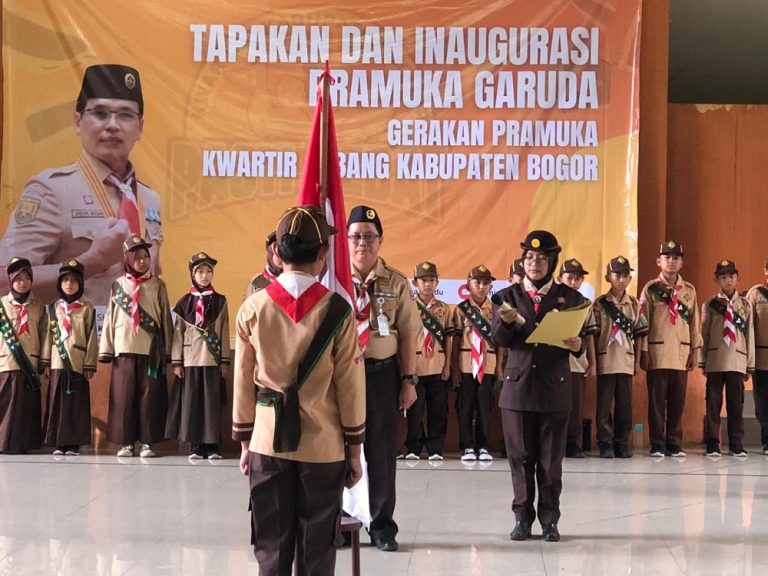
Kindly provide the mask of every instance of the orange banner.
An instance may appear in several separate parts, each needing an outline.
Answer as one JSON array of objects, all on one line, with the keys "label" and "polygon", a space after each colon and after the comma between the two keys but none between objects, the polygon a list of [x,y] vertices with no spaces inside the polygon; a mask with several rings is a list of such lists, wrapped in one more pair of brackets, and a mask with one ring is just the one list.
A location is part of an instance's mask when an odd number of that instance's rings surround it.
[{"label": "orange banner", "polygon": [[[0,262],[14,255],[31,257],[36,267],[55,266],[88,250],[93,239],[106,237],[99,207],[70,209],[66,199],[28,182],[53,177],[47,169],[70,166],[80,157],[82,136],[72,127],[75,104],[84,70],[95,63],[122,63],[139,70],[144,101],[143,133],[130,155],[138,179],[158,193],[161,208],[143,207],[147,233],[161,248],[162,273],[173,301],[189,288],[188,256],[202,249],[219,259],[215,287],[237,302],[247,280],[264,266],[264,238],[282,211],[295,202],[302,160],[313,111],[316,81],[327,58],[336,78],[332,90],[347,207],[367,203],[380,211],[384,229],[383,257],[409,274],[415,263],[427,259],[437,263],[443,279],[462,279],[473,265],[485,264],[502,280],[520,251],[519,243],[529,228],[547,228],[558,235],[565,258],[577,257],[590,272],[597,291],[607,259],[620,253],[637,262],[637,213],[636,208],[640,0],[519,0],[498,4],[478,0],[369,3],[339,0],[323,4],[285,0],[225,2],[182,1],[8,0],[3,3],[4,128],[0,229],[8,228],[0,245]],[[461,282],[444,283],[444,299],[456,302]],[[68,193],[87,203],[89,190],[75,187]],[[44,267],[35,281],[47,282]],[[107,296],[91,295],[99,305]]]}]

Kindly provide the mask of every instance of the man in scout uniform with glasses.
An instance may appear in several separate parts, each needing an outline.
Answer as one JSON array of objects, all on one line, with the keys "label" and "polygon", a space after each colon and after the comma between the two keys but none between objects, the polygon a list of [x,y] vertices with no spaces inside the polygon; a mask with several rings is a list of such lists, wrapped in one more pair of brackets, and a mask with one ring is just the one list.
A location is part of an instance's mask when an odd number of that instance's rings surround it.
[{"label": "man in scout uniform with glasses", "polygon": [[372,544],[382,551],[394,551],[399,548],[395,538],[399,528],[393,518],[396,495],[396,461],[398,445],[398,427],[403,411],[411,407],[416,400],[416,346],[418,332],[423,328],[419,312],[411,296],[409,282],[403,274],[387,265],[378,255],[383,241],[383,228],[378,213],[372,207],[360,205],[351,209],[347,223],[347,234],[355,289],[357,324],[360,345],[364,352],[366,380],[366,439],[364,447],[369,481],[369,500],[371,516],[370,535]]},{"label": "man in scout uniform with glasses", "polygon": [[639,300],[649,324],[648,336],[641,341],[641,367],[647,371],[649,429],[651,445],[651,456],[660,458],[665,456],[684,457],[685,453],[682,449],[682,416],[685,405],[688,373],[695,366],[696,354],[701,342],[700,329],[700,316],[695,288],[678,274],[683,265],[683,246],[674,240],[661,244],[657,264],[660,269],[660,276],[644,285]]},{"label": "man in scout uniform with glasses", "polygon": [[[139,180],[128,157],[142,134],[144,106],[139,71],[126,65],[91,65],[85,72],[74,116],[75,131],[81,138],[82,153],[75,163],[59,168],[47,169],[34,176],[26,185],[0,245],[0,262],[22,248],[32,263],[37,294],[44,301],[55,301],[58,269],[66,262],[76,258],[85,268],[86,291],[84,297],[102,308],[108,303],[111,283],[122,272],[122,243],[132,232],[152,242],[151,256],[154,275],[160,271],[158,253],[162,238],[159,195]],[[6,287],[0,279],[0,291]]]},{"label": "man in scout uniform with glasses", "polygon": [[[585,353],[581,336],[566,339],[561,346],[527,344],[526,340],[549,311],[564,310],[583,305],[584,298],[568,286],[554,282],[553,275],[558,269],[558,255],[561,250],[556,237],[547,230],[531,231],[521,244],[525,273],[524,281],[499,291],[493,301],[502,303],[494,307],[492,334],[496,345],[507,348],[508,357],[500,400],[506,447],[511,470],[514,495],[512,507],[517,523],[509,538],[520,542],[531,537],[531,527],[537,516],[542,528],[543,539],[548,542],[559,542],[560,496],[562,489],[562,461],[565,454],[568,422],[572,401],[569,357]],[[533,504],[538,487],[538,505]]]}]

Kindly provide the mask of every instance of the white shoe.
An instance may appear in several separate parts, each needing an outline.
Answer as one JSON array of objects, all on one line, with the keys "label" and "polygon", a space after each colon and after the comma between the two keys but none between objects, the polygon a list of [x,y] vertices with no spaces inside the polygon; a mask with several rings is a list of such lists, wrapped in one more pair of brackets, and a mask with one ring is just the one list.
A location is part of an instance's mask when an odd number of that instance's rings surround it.
[{"label": "white shoe", "polygon": [[142,444],[139,454],[141,458],[151,458],[155,457],[155,453],[154,452],[149,444]]},{"label": "white shoe", "polygon": [[70,456],[79,456],[79,450],[67,450],[65,453],[65,455]]},{"label": "white shoe", "polygon": [[405,459],[405,456],[401,453],[400,453],[396,456],[396,460],[401,460]]},{"label": "white shoe", "polygon": [[132,445],[125,445],[117,452],[117,456],[120,457],[132,457],[133,455],[133,450],[134,450]]},{"label": "white shoe", "polygon": [[462,460],[460,461],[469,462],[473,462],[477,460],[476,454],[475,453],[473,449],[469,448],[468,448],[463,451],[463,452],[460,458]]},{"label": "white shoe", "polygon": [[478,459],[481,461],[488,462],[493,461],[493,457],[486,449],[482,448],[479,451],[479,455]]},{"label": "white shoe", "polygon": [[418,455],[412,452],[410,452],[405,456],[405,460],[420,460],[420,455]]},{"label": "white shoe", "polygon": [[199,454],[195,453],[191,453],[188,458],[190,459],[188,460],[199,460],[203,459],[203,456]]},{"label": "white shoe", "polygon": [[56,456],[60,456],[64,455],[64,451],[61,451],[63,450],[57,448],[53,451],[53,455]]},{"label": "white shoe", "polygon": [[208,457],[209,460],[220,460],[224,458],[219,454],[220,453],[215,452],[208,455]]},{"label": "white shoe", "polygon": [[436,462],[440,461],[440,462],[444,460],[443,456],[440,454],[433,454],[429,456],[428,460],[431,462]]}]

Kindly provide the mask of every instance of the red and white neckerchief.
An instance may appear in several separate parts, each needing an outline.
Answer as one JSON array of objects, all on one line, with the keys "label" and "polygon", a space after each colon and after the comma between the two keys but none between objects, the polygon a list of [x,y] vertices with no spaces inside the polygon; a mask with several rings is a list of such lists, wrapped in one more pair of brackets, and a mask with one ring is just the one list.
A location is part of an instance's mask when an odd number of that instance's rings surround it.
[{"label": "red and white neckerchief", "polygon": [[478,382],[482,382],[485,374],[484,370],[485,352],[485,343],[478,329],[473,326],[470,336],[472,367],[472,375]]},{"label": "red and white neckerchief", "polygon": [[141,284],[151,279],[152,275],[137,278],[130,274],[125,273],[125,278],[132,284],[131,303],[130,308],[132,323],[132,334],[134,335],[138,334],[140,322],[140,318],[138,302]]},{"label": "red and white neckerchief", "polygon": [[138,209],[138,202],[132,186],[134,179],[133,175],[129,176],[124,182],[113,173],[107,177],[107,181],[118,189],[121,193],[118,211],[118,218],[126,220],[129,226],[130,231],[135,234],[141,234],[140,221],[140,217]]},{"label": "red and white neckerchief", "polygon": [[[674,326],[679,316],[679,312],[678,307],[679,302],[678,291],[682,289],[683,287],[682,283],[678,285],[671,287],[671,292],[669,298],[668,307],[669,317],[670,323]],[[663,283],[669,286],[666,281],[662,275],[661,279]]]},{"label": "red and white neckerchief", "polygon": [[534,289],[535,290],[526,290],[533,303],[534,312],[537,313],[539,309],[540,303],[542,298],[546,293],[541,292]]},{"label": "red and white neckerchief", "polygon": [[277,276],[271,273],[271,272],[268,267],[265,267],[263,273],[262,271],[263,276],[271,282],[273,282],[277,280]]},{"label": "red and white neckerchief", "polygon": [[[424,357],[428,358],[433,356],[435,345],[435,340],[430,331],[425,327],[423,327],[423,332],[422,353]],[[435,299],[434,298],[425,306],[428,311],[436,303]]]},{"label": "red and white neckerchief", "polygon": [[16,326],[15,327],[17,336],[21,336],[29,333],[28,318],[26,307],[29,302],[19,303],[11,296],[11,303],[17,312]]},{"label": "red and white neckerchief", "polygon": [[732,305],[731,299],[726,296],[721,292],[716,296],[725,304],[726,308],[724,314],[723,335],[723,339],[726,345],[729,346],[736,341],[736,329],[734,321],[734,309]]},{"label": "red and white neckerchief", "polygon": [[204,327],[205,315],[204,297],[212,295],[214,292],[213,287],[209,285],[208,289],[201,292],[197,290],[194,286],[190,289],[190,294],[197,297],[197,300],[195,306],[195,325],[199,327]]},{"label": "red and white neckerchief", "polygon": [[[624,338],[623,333],[619,325],[618,320],[613,320],[611,326],[611,333],[609,339],[608,345],[611,345],[612,343],[616,343],[620,346],[623,346],[624,342]],[[620,300],[615,303],[616,307],[620,309]]]},{"label": "red and white neckerchief", "polygon": [[368,289],[375,281],[377,277],[373,269],[364,282],[353,274],[353,281],[355,286],[356,298],[355,304],[357,323],[357,329],[360,348],[365,352],[370,336],[370,327],[371,301]]},{"label": "red and white neckerchief", "polygon": [[61,313],[61,317],[59,323],[60,337],[62,342],[70,336],[72,328],[71,321],[71,314],[84,306],[79,300],[68,304],[66,301],[59,299],[59,309]]}]

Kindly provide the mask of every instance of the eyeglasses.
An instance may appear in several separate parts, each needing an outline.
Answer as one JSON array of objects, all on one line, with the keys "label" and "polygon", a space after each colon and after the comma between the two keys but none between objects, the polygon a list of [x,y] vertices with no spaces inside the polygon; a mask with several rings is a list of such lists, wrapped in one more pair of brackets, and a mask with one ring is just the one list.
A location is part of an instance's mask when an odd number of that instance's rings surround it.
[{"label": "eyeglasses", "polygon": [[365,234],[354,234],[348,235],[348,239],[355,244],[359,244],[364,240],[366,244],[370,244],[376,239],[380,238],[380,235],[371,233],[367,233]]},{"label": "eyeglasses", "polygon": [[139,113],[129,109],[110,110],[106,108],[98,107],[94,108],[86,109],[82,112],[89,114],[96,122],[107,123],[114,114],[117,122],[121,124],[130,124],[138,122],[141,117]]},{"label": "eyeglasses", "polygon": [[530,253],[525,255],[524,262],[534,262],[541,263],[549,261],[548,255],[542,254],[535,255]]}]

